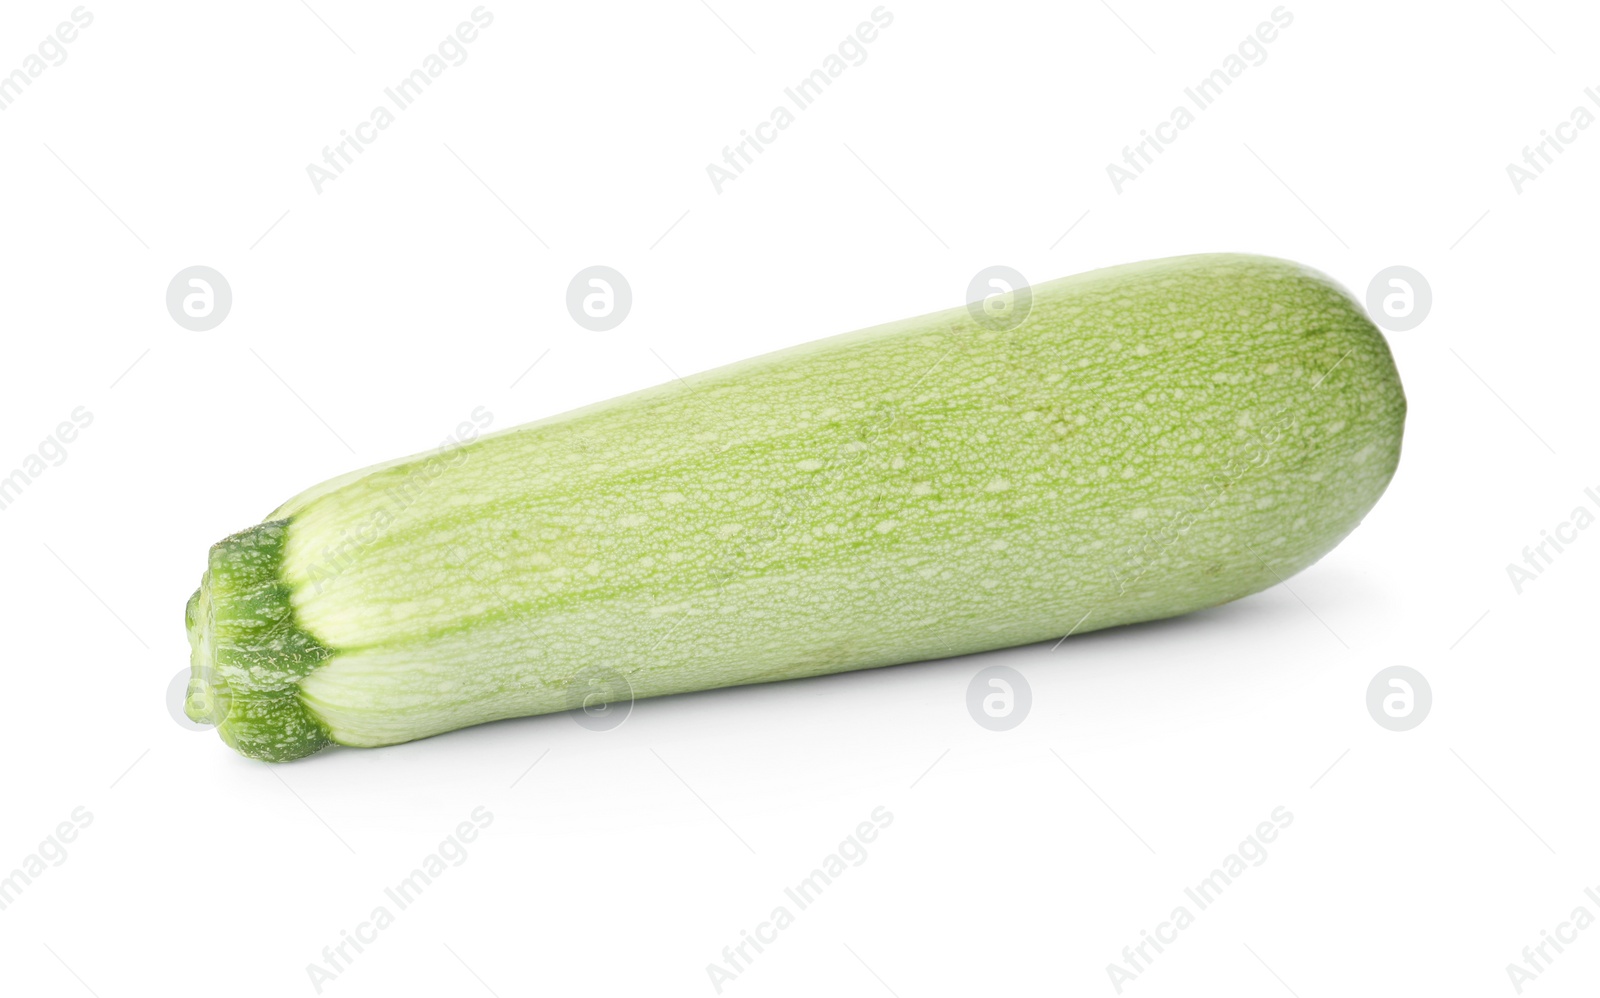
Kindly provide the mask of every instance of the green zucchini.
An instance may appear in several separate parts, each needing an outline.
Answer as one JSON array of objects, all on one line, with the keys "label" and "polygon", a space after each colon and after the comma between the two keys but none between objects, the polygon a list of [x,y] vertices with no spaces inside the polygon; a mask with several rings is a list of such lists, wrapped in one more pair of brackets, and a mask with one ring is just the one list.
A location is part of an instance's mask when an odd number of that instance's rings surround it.
[{"label": "green zucchini", "polygon": [[1355,527],[1386,487],[1398,462],[1406,401],[1387,344],[1353,297],[1326,277],[1290,262],[1241,255],[1204,255],[1115,267],[1007,293],[980,309],[961,307],[815,342],[333,480],[291,499],[261,523],[216,544],[187,616],[193,671],[187,710],[247,757],[294,760],[330,744],[380,747],[503,718],[574,709],[600,693],[635,698],[826,674],[1007,647],[1194,611],[1260,591],[1313,563]]}]

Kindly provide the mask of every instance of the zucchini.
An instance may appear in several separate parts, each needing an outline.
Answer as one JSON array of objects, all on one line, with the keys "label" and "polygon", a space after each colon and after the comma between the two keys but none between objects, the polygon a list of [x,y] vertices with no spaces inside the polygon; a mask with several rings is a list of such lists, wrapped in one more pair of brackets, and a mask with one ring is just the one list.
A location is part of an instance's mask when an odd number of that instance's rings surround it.
[{"label": "zucchini", "polygon": [[1352,296],[1323,275],[1284,260],[1205,254],[1111,268],[998,295],[983,308],[961,307],[811,343],[329,481],[292,498],[261,523],[217,543],[187,613],[193,671],[186,710],[245,756],[273,761],[297,759],[331,744],[380,747],[503,718],[573,709],[598,696],[638,698],[862,669],[1018,645],[1211,607],[1266,588],[1316,561],[1357,525],[1388,484],[1398,461],[1406,402],[1387,344]]}]

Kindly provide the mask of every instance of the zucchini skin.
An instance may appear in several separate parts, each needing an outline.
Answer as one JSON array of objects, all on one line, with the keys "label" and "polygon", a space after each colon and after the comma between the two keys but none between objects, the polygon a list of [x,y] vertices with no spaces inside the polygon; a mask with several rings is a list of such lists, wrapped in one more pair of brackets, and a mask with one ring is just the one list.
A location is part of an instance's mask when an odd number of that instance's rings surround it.
[{"label": "zucchini skin", "polygon": [[811,343],[327,482],[284,504],[265,521],[217,544],[188,613],[194,675],[188,709],[244,755],[276,762],[303,757],[329,744],[390,745],[494,719],[574,709],[596,694],[637,698],[862,669],[1018,645],[1215,606],[1268,587],[1313,563],[1355,527],[1387,486],[1399,459],[1406,400],[1386,342],[1350,295],[1326,277],[1286,260],[1209,254],[1133,264],[1033,286],[1028,317],[1013,329],[992,329],[962,307]]}]

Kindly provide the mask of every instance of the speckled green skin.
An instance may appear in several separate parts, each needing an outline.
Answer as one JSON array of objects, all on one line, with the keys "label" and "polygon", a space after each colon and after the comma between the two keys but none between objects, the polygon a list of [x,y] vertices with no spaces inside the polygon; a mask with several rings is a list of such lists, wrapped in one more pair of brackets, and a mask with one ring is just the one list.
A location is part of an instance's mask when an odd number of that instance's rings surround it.
[{"label": "speckled green skin", "polygon": [[988,330],[963,307],[808,344],[490,436],[465,446],[347,475],[288,502],[268,522],[220,543],[190,611],[198,697],[230,702],[221,734],[245,755],[292,759],[327,744],[384,746],[495,719],[576,708],[597,689],[642,697],[823,674],[999,648],[1194,611],[1259,591],[1311,564],[1354,528],[1385,488],[1398,462],[1406,402],[1386,343],[1350,296],[1323,276],[1283,260],[1201,255],[1138,264],[1034,286],[1031,314],[1012,331]]},{"label": "speckled green skin", "polygon": [[195,721],[217,723],[224,740],[248,756],[278,760],[295,759],[315,752],[331,743],[324,727],[299,704],[297,683],[328,658],[331,653],[297,625],[291,607],[290,592],[280,575],[287,532],[284,521],[270,521],[231,536],[213,546],[202,585],[190,599],[185,615],[191,646],[192,672],[185,709]]}]

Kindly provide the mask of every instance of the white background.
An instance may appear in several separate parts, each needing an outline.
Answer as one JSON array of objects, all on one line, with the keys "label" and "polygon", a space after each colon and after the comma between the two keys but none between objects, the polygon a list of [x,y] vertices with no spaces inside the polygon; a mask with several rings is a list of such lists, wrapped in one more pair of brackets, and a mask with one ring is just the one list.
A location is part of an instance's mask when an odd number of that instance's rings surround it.
[{"label": "white background", "polygon": [[[22,862],[80,805],[94,821],[0,916],[4,992],[33,995],[314,995],[307,971],[480,804],[495,820],[453,867],[323,991],[335,995],[716,994],[706,971],[879,805],[894,823],[722,993],[777,995],[1116,994],[1106,971],[1279,805],[1295,817],[1268,852],[1123,992],[1138,995],[1515,995],[1505,967],[1600,889],[1594,618],[1600,528],[1587,531],[1519,596],[1505,570],[1600,487],[1594,435],[1597,127],[1518,194],[1505,169],[1600,87],[1600,14],[1578,2],[1289,2],[1294,24],[1121,195],[1105,172],[1268,16],[1272,2],[888,4],[895,21],[743,176],[716,194],[705,169],[867,18],[872,1],[489,5],[495,22],[338,180],[317,194],[305,171],[467,17],[474,4],[285,0],[237,7],[199,2],[89,4],[95,22],[0,117],[1,476],[17,466],[80,404],[95,421],[0,517],[0,596],[6,636],[0,874]],[[1434,289],[1427,321],[1390,338],[1411,404],[1403,459],[1390,490],[1352,537],[1286,586],[1192,617],[965,659],[641,703],[620,729],[594,733],[563,715],[511,721],[379,751],[338,750],[275,769],[173,723],[163,695],[188,655],[181,614],[211,544],[324,477],[434,445],[480,404],[507,427],[760,352],[959,303],[978,269],[1004,263],[1037,281],[1133,260],[1204,251],[1255,251],[1310,263],[1360,293],[1384,266],[1414,266]],[[635,307],[612,333],[580,330],[564,308],[567,281],[596,262],[628,276]],[[233,313],[210,333],[180,329],[163,306],[172,275],[200,263],[232,282]],[[1033,688],[1032,712],[1014,731],[985,731],[964,706],[970,678],[993,663],[1015,667]],[[1427,675],[1435,705],[1415,731],[1384,731],[1365,710],[1367,682],[1396,663]],[[74,7],[66,0],[0,8],[0,74],[16,68]],[[1600,975],[1600,926],[1586,930],[1527,991],[1542,996],[1591,994]]]}]

